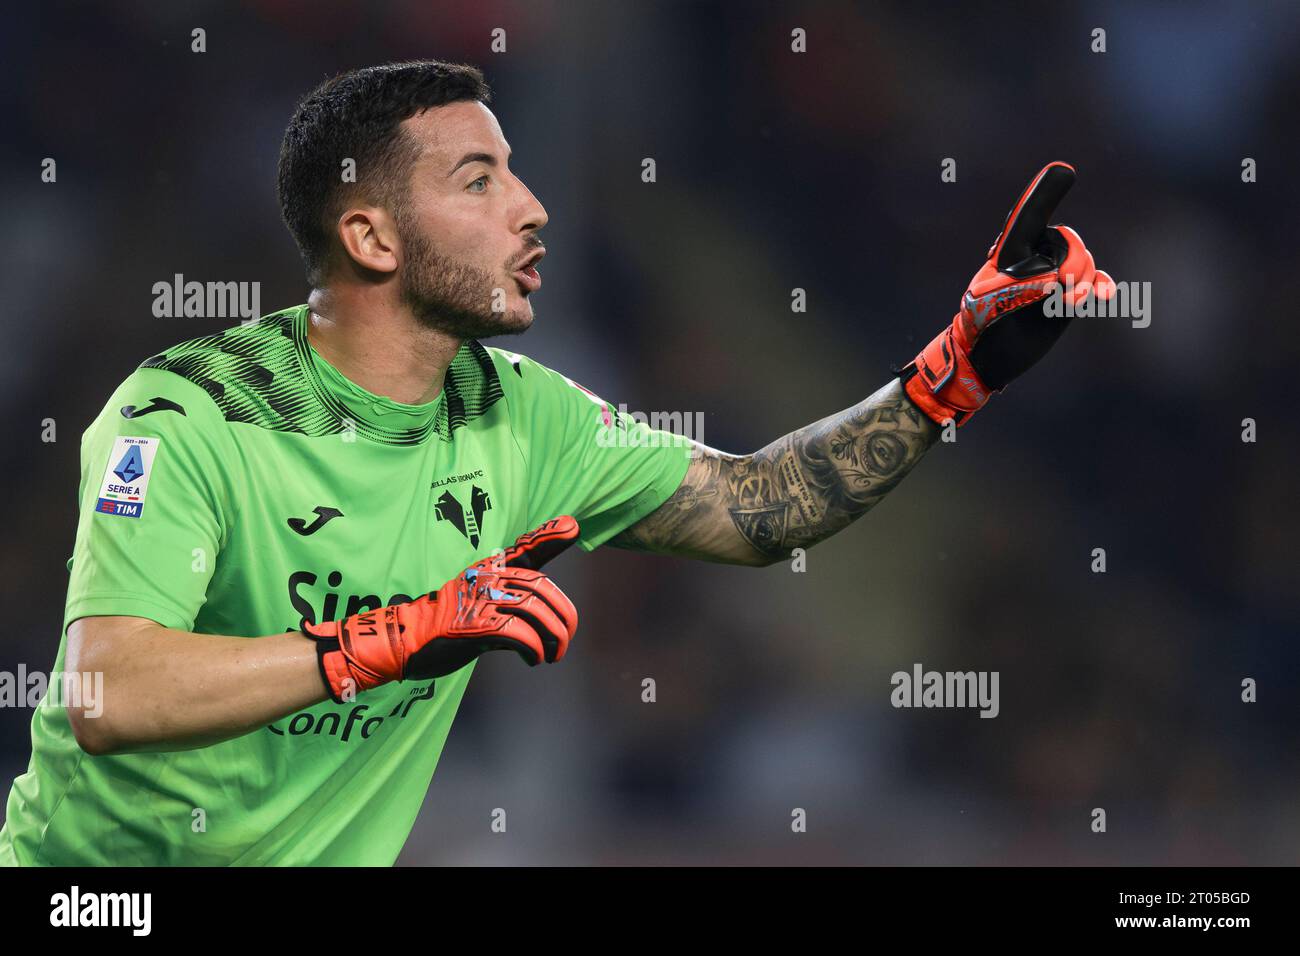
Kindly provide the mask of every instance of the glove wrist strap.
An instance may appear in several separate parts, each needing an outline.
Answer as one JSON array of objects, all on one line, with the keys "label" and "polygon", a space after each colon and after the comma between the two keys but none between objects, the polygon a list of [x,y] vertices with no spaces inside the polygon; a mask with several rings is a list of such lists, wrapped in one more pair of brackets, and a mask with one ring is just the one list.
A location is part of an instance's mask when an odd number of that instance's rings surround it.
[{"label": "glove wrist strap", "polygon": [[942,426],[949,418],[959,427],[964,426],[973,414],[986,404],[991,394],[974,369],[965,350],[958,344],[951,324],[934,338],[899,375],[905,391],[915,405],[933,421]]},{"label": "glove wrist strap", "polygon": [[343,703],[341,696],[342,678],[348,676],[346,659],[340,648],[340,641],[336,638],[322,638],[303,631],[315,641],[317,660],[319,671],[332,700],[337,703]]}]

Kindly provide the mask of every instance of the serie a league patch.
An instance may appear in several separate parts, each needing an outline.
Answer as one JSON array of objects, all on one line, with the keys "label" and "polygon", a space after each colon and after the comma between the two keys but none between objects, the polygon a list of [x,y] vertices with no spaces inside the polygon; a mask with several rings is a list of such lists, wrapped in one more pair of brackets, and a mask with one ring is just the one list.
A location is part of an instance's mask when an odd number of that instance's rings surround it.
[{"label": "serie a league patch", "polygon": [[115,440],[106,468],[95,509],[96,513],[134,518],[141,517],[146,491],[160,441],[158,437],[137,437],[119,436]]}]

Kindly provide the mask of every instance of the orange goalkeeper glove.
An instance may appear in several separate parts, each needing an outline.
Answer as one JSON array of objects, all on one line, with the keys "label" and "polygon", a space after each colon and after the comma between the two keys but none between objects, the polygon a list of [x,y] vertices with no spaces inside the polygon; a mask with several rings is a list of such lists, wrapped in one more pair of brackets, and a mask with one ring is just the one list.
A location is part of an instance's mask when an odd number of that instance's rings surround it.
[{"label": "orange goalkeeper glove", "polygon": [[1079,235],[1067,225],[1047,226],[1048,220],[1075,180],[1074,168],[1058,161],[1043,168],[1013,206],[983,265],[970,282],[952,323],[919,353],[913,362],[897,372],[910,399],[938,425],[951,418],[960,428],[989,398],[1038,361],[1065,330],[1074,314],[1071,309],[1051,310],[1062,314],[1048,314],[1045,305],[1059,283],[1064,301],[1072,306],[1092,292],[1104,299],[1114,294],[1114,281],[1098,269]]},{"label": "orange goalkeeper glove", "polygon": [[411,601],[362,612],[340,621],[304,625],[303,633],[316,640],[321,672],[335,702],[391,681],[435,678],[452,673],[489,650],[514,650],[530,665],[561,660],[577,628],[577,611],[570,600],[539,568],[577,540],[579,528],[574,518],[562,515],[521,536],[502,556],[479,560],[441,588]]}]

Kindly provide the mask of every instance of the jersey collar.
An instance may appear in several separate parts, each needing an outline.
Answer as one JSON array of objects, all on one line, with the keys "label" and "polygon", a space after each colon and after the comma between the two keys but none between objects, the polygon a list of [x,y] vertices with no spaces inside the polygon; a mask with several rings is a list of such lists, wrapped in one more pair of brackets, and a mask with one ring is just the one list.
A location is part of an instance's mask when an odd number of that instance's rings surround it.
[{"label": "jersey collar", "polygon": [[306,333],[308,306],[303,304],[295,317],[297,333],[310,355],[312,372],[320,386],[358,420],[383,431],[404,432],[413,429],[424,429],[433,423],[445,401],[446,387],[431,402],[413,405],[403,403],[370,392],[350,380],[322,357],[311,345]]}]

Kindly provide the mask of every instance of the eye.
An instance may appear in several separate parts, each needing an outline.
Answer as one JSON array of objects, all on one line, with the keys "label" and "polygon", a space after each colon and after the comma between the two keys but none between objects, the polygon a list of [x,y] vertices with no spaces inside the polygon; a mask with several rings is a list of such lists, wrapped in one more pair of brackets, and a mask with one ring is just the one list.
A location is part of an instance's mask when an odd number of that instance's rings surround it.
[{"label": "eye", "polygon": [[485,174],[471,182],[467,187],[470,191],[481,193],[486,191],[489,176]]}]

